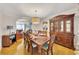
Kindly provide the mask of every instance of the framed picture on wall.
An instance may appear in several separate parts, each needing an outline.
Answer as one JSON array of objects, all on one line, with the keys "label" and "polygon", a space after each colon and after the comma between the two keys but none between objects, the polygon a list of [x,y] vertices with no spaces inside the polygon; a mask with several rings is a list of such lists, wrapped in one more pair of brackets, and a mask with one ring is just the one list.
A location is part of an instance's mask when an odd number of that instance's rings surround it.
[{"label": "framed picture on wall", "polygon": [[7,29],[13,29],[13,26],[9,26],[8,24]]}]

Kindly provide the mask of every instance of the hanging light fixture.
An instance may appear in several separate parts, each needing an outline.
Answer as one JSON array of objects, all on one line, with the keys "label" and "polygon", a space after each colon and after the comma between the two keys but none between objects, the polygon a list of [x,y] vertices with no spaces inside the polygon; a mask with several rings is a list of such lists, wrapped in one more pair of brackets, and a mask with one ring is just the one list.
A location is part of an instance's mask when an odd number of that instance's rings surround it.
[{"label": "hanging light fixture", "polygon": [[39,16],[38,18],[37,15],[37,10],[34,11],[36,16],[34,17],[32,17],[32,24],[39,24],[40,20]]}]

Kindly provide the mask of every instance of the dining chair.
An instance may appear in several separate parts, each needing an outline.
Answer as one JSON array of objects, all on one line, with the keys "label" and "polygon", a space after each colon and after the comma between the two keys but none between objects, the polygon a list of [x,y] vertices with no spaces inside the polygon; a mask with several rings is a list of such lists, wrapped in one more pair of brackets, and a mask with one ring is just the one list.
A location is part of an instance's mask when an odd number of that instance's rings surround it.
[{"label": "dining chair", "polygon": [[24,33],[24,48],[28,47],[27,48],[28,52],[29,52],[30,41],[27,33]]},{"label": "dining chair", "polygon": [[51,35],[50,40],[46,43],[43,45],[42,50],[43,51],[47,53],[48,56],[50,53],[53,55],[53,44],[55,40],[56,36],[55,35]]},{"label": "dining chair", "polygon": [[29,47],[27,48],[29,53],[30,51],[32,55],[33,53],[33,47],[34,49],[37,45],[32,42],[31,39],[32,39],[30,33],[31,35],[30,31],[28,34],[28,32],[24,34],[24,43],[25,49],[27,45]]},{"label": "dining chair", "polygon": [[33,54],[34,47],[35,48],[38,46],[36,44],[31,41],[31,39],[33,39],[29,33],[30,45],[30,47],[32,51],[31,54]]}]

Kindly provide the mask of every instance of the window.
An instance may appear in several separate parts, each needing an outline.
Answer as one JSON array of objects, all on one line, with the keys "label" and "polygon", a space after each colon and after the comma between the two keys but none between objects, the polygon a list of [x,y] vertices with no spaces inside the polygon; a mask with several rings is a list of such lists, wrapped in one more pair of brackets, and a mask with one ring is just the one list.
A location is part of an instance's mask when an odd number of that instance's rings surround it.
[{"label": "window", "polygon": [[24,30],[24,24],[16,24],[16,29],[19,30]]}]

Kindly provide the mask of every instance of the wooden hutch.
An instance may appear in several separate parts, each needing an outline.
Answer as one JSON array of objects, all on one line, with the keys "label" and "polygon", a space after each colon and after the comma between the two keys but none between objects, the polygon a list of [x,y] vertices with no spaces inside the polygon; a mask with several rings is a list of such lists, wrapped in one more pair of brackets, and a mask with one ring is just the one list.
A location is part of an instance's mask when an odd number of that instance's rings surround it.
[{"label": "wooden hutch", "polygon": [[55,43],[56,43],[69,48],[72,49],[74,49],[74,14],[70,14],[72,15],[60,15],[55,17],[50,20],[50,35],[55,34],[56,36],[56,38]]}]

